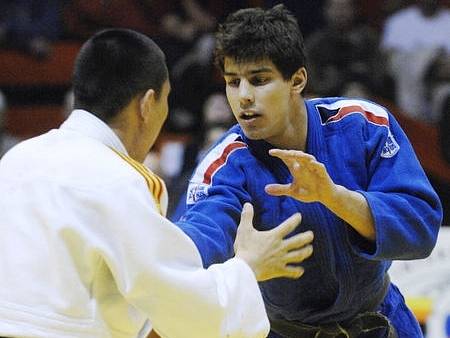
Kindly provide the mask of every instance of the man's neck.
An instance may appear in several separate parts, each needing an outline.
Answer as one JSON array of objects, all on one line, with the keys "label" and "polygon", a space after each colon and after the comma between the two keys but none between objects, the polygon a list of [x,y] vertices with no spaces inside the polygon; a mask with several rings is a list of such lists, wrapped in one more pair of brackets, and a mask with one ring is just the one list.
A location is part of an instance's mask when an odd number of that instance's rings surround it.
[{"label": "man's neck", "polygon": [[299,98],[301,99],[296,100],[292,108],[290,115],[291,124],[288,127],[282,138],[278,140],[266,140],[270,143],[276,147],[284,149],[288,149],[305,151],[306,147],[308,127],[308,118],[307,109],[303,98]]},{"label": "man's neck", "polygon": [[137,121],[124,114],[115,119],[109,123],[110,128],[114,131],[121,141],[127,151],[129,156],[133,159],[141,163],[145,160],[147,153],[148,148],[145,148],[145,140],[140,136],[139,127]]}]

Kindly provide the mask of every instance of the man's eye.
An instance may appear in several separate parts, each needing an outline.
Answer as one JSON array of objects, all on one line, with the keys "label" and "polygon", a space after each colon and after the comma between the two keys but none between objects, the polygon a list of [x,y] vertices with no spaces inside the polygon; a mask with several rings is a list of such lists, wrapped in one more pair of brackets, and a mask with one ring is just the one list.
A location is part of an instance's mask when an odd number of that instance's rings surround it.
[{"label": "man's eye", "polygon": [[254,85],[263,85],[269,82],[269,78],[265,77],[256,77],[252,79],[251,83]]},{"label": "man's eye", "polygon": [[229,79],[231,80],[227,80],[226,82],[228,86],[236,87],[239,86],[240,81],[238,80],[240,79]]}]

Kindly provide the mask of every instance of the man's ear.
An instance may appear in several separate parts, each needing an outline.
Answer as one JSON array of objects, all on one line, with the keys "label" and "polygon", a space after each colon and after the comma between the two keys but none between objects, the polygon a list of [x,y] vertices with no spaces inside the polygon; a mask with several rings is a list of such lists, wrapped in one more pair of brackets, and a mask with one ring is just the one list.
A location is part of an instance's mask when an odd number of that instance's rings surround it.
[{"label": "man's ear", "polygon": [[292,75],[291,80],[291,84],[292,92],[296,94],[301,94],[306,86],[307,80],[307,72],[305,68],[306,67],[301,67]]},{"label": "man's ear", "polygon": [[155,103],[155,91],[152,89],[148,89],[144,94],[140,100],[139,105],[140,103],[140,117],[146,121],[151,118],[151,112],[153,111],[153,107]]}]

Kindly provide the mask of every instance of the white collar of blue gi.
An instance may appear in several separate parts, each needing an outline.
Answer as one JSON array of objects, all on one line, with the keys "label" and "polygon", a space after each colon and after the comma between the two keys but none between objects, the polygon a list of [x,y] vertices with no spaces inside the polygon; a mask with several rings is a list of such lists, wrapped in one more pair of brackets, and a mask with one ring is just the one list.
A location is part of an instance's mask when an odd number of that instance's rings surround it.
[{"label": "white collar of blue gi", "polygon": [[128,153],[125,147],[115,132],[104,122],[92,114],[85,110],[77,109],[70,114],[66,121],[62,124],[60,128],[77,132],[97,140],[123,154],[128,155]]}]

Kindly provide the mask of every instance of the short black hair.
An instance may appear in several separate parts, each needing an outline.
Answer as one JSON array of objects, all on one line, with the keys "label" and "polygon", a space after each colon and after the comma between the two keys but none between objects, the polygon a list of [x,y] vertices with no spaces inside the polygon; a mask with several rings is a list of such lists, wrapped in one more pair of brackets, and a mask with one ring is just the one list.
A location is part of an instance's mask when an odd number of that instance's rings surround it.
[{"label": "short black hair", "polygon": [[259,8],[252,8],[242,9],[230,14],[220,26],[216,35],[215,64],[224,72],[224,61],[225,57],[233,58],[237,63],[246,62],[252,62],[267,59],[273,62],[280,72],[285,80],[289,79],[296,70],[305,66],[305,57],[303,37],[296,18],[284,5],[280,4],[266,10]]},{"label": "short black hair", "polygon": [[135,31],[127,29],[108,29],[99,32],[90,38],[82,47],[76,59],[73,75],[74,108],[87,110],[106,122],[116,116],[133,98],[149,89],[154,89],[158,98],[164,83],[169,77],[164,54],[158,46],[148,37]]}]

